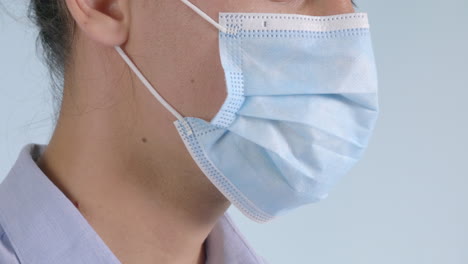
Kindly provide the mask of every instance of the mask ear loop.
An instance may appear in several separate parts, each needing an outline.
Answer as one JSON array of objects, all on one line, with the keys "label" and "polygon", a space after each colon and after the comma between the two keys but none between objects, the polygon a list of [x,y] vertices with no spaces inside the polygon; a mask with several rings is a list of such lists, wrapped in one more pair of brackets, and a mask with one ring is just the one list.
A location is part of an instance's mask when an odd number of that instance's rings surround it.
[{"label": "mask ear loop", "polygon": [[221,25],[215,21],[209,16],[204,12],[197,7],[188,0],[180,0],[204,19],[208,22],[214,26],[219,30],[224,33],[229,34],[235,34],[237,30],[233,29],[229,29]]},{"label": "mask ear loop", "polygon": [[[115,46],[115,48],[118,53],[134,73],[154,97],[171,113],[182,123],[186,130],[188,136],[192,135],[193,132],[188,123],[180,113],[179,113],[162,97],[145,77],[120,46]],[[215,21],[209,16],[188,0],[180,0],[199,15],[208,22],[214,26],[219,30],[227,34],[235,34],[237,30],[233,29],[229,29],[221,25]]]},{"label": "mask ear loop", "polygon": [[193,134],[192,130],[187,122],[182,115],[178,112],[158,93],[150,83],[144,76],[137,67],[122,49],[120,46],[116,46],[114,47],[118,53],[123,59],[130,68],[154,97],[171,113],[183,124],[186,130],[188,136]]}]

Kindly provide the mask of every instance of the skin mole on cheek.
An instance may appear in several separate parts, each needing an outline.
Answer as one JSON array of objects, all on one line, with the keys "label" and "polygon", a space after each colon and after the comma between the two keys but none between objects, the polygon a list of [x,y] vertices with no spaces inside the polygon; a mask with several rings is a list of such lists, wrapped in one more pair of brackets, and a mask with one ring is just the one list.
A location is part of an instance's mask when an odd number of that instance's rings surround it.
[{"label": "skin mole on cheek", "polygon": [[143,143],[146,143],[147,141],[148,140],[144,137],[141,139]]},{"label": "skin mole on cheek", "polygon": [[193,79],[191,79],[190,82],[193,83],[196,81]]}]

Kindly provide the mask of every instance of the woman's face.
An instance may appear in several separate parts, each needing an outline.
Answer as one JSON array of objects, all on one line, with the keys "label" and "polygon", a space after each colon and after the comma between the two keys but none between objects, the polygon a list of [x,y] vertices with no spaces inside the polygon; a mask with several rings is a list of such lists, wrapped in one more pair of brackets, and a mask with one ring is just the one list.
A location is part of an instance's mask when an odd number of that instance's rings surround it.
[{"label": "woman's face", "polygon": [[[208,121],[214,117],[226,97],[226,88],[224,80],[224,74],[219,57],[218,38],[218,30],[208,23],[192,10],[179,0],[148,0],[146,1],[131,1],[131,24],[129,40],[126,47],[132,54],[136,62],[153,84],[156,90],[184,116],[198,117]],[[321,16],[355,12],[351,0],[192,0],[191,2],[218,22],[218,12],[294,13],[299,14]],[[155,100],[149,96],[147,100]]]},{"label": "woman's face", "polygon": [[[77,90],[73,94],[79,94],[86,100],[99,100],[111,96],[125,102],[113,104],[108,116],[96,111],[96,115],[106,116],[91,125],[99,126],[111,123],[109,119],[116,120],[118,137],[115,144],[128,146],[132,161],[136,160],[137,170],[155,169],[157,175],[168,175],[167,181],[174,182],[174,186],[189,186],[193,189],[204,190],[196,193],[212,194],[217,192],[194,162],[184,145],[173,123],[175,119],[146,89],[139,80],[126,66],[112,46],[120,45],[130,57],[159,94],[184,117],[195,117],[210,121],[221,107],[226,97],[226,87],[224,73],[220,59],[218,37],[218,30],[179,0],[66,0],[67,5],[80,29],[76,33],[74,64],[77,68],[69,82],[77,81]],[[354,12],[351,0],[192,0],[191,2],[216,21],[220,12],[263,13],[283,13],[322,16]],[[76,102],[67,100],[69,108],[74,109]],[[213,200],[224,199],[219,193]],[[84,101],[85,106],[92,103]]]},{"label": "woman's face", "polygon": [[[153,86],[182,116],[199,118],[209,121],[213,118],[221,107],[226,97],[226,87],[224,73],[219,56],[218,30],[179,0],[141,0],[143,1],[128,1],[130,12],[130,24],[128,40],[123,47]],[[152,96],[143,87],[136,77],[132,80],[141,87],[134,98],[137,111],[134,117],[139,125],[135,129],[147,139],[145,150],[151,154],[151,159],[159,160],[162,154],[165,159],[171,160],[175,163],[165,165],[172,168],[176,166],[192,175],[201,173],[193,162],[173,124],[175,118]],[[287,13],[320,16],[341,14],[354,12],[351,0],[192,0],[191,2],[216,21],[220,12]],[[192,178],[201,179],[205,177],[201,176]],[[193,182],[202,182],[200,179]]]},{"label": "woman's face", "polygon": [[[130,71],[123,71],[125,65],[112,46],[117,45],[121,46],[161,96],[184,117],[195,117],[210,121],[220,109],[226,97],[225,75],[220,59],[218,37],[218,29],[206,21],[180,0],[66,0],[68,7],[81,30],[77,32],[74,60],[77,72],[70,81],[82,79],[83,83],[75,84],[84,91],[74,91],[73,94],[82,94],[86,100],[90,98],[98,101],[109,96],[104,86],[108,85],[109,93],[125,92],[124,96],[112,96],[125,99],[125,103],[113,104],[109,118],[118,120],[118,127],[124,122],[130,131],[115,131],[128,138],[118,139],[116,145],[126,141],[133,148],[130,152],[135,154],[133,159],[148,161],[148,166],[156,169],[160,175],[169,174],[174,182],[177,174],[186,185],[198,185],[205,189],[209,184],[188,153],[173,123],[175,119],[146,89],[142,84]],[[281,13],[323,16],[354,12],[351,0],[192,0],[191,2],[216,21],[220,12],[263,13]],[[103,61],[109,61],[106,68],[102,67]],[[112,78],[116,83],[109,83],[106,78]],[[119,119],[112,115],[123,115]],[[136,140],[142,144],[133,144]],[[86,91],[86,87],[94,88]],[[99,90],[103,90],[102,94],[98,94]],[[107,117],[103,122],[109,122]]]}]

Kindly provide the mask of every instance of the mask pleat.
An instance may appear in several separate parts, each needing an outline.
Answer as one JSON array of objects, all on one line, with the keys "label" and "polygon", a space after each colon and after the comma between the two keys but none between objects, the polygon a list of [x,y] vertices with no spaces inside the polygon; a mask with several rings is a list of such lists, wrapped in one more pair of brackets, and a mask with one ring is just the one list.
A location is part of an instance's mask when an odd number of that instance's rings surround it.
[{"label": "mask pleat", "polygon": [[279,121],[292,122],[316,128],[330,135],[334,136],[358,147],[362,147],[366,143],[360,141],[372,126],[373,122],[369,122],[375,114],[374,112],[363,108],[350,105],[347,100],[343,100],[339,97],[334,95],[307,95],[303,96],[294,95],[285,97],[273,97],[263,96],[247,97],[243,106],[237,114],[241,116],[251,117]]}]

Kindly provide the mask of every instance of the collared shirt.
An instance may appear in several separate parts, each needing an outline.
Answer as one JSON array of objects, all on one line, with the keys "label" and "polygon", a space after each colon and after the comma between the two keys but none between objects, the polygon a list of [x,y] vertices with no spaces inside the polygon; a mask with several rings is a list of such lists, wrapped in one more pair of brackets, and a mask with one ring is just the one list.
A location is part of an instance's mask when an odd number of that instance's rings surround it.
[{"label": "collared shirt", "polygon": [[[45,149],[46,145],[35,144],[31,143],[23,147],[18,158],[13,167],[5,179],[0,185],[0,264],[105,264],[116,264],[120,262],[73,204],[50,180],[40,169],[35,162]],[[218,221],[206,240],[206,248],[207,264],[266,264],[265,259],[255,253],[226,212]]]}]

